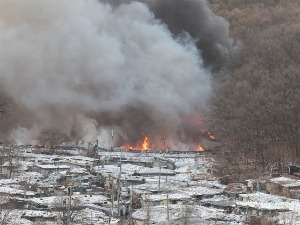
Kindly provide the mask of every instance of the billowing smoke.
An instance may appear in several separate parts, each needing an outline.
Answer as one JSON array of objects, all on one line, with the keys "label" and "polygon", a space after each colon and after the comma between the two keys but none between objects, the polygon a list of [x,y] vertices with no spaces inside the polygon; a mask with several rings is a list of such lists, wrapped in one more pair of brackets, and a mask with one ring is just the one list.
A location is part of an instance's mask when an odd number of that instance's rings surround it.
[{"label": "billowing smoke", "polygon": [[5,88],[5,92],[15,100],[14,114],[8,119],[1,122],[2,132],[10,130],[13,137],[21,142],[33,140],[43,128],[56,127],[70,134],[77,140],[84,139],[91,142],[96,139],[100,140],[100,144],[105,147],[110,146],[110,130],[115,130],[114,144],[138,143],[145,133],[155,141],[164,137],[173,142],[190,142],[189,133],[193,131],[183,118],[196,116],[204,108],[211,91],[211,76],[208,68],[217,69],[222,60],[222,48],[229,44],[228,27],[210,12],[204,1],[150,1],[149,6],[141,2],[130,2],[115,5],[95,0],[0,0],[0,82]]},{"label": "billowing smoke", "polygon": [[[143,2],[148,5],[157,18],[167,25],[168,29],[176,36],[184,35],[186,31],[194,40],[204,61],[204,67],[212,69],[213,72],[218,72],[226,64],[226,53],[228,49],[232,48],[233,42],[229,37],[229,23],[222,18],[215,15],[209,8],[206,0],[136,0],[140,2]],[[131,2],[134,0],[105,0],[116,5],[124,4],[124,2]]]}]

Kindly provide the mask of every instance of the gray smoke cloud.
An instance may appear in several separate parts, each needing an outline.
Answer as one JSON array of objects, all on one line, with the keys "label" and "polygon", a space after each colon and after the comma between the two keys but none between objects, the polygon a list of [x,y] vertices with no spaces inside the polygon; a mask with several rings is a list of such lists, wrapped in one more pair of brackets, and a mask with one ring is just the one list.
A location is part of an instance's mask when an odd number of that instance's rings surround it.
[{"label": "gray smoke cloud", "polygon": [[[103,147],[111,146],[110,139],[110,130],[115,129],[114,145],[128,143],[136,144],[142,139],[144,134],[150,136],[153,143],[161,141],[162,136],[168,138],[169,142],[196,142],[200,140],[190,140],[189,134],[195,132],[182,117],[194,117],[204,108],[211,92],[211,76],[206,67],[219,64],[218,49],[220,44],[229,44],[220,37],[216,37],[225,30],[223,36],[228,35],[226,26],[222,28],[222,24],[209,27],[215,21],[205,17],[212,14],[203,1],[181,1],[187,3],[198,2],[199,8],[188,12],[186,7],[181,13],[178,7],[182,7],[179,1],[152,1],[148,6],[141,2],[130,2],[113,6],[103,1],[89,0],[0,0],[0,82],[5,88],[6,93],[13,98],[16,104],[13,115],[1,124],[2,132],[10,130],[11,136],[21,143],[33,140],[43,128],[57,127],[70,134],[77,140],[84,139],[89,142],[98,139]],[[194,20],[203,19],[200,23],[205,25],[205,18],[209,22],[206,27],[199,27],[198,22],[188,21],[191,12]],[[196,12],[205,12],[200,17]],[[213,37],[220,42],[212,42]],[[167,7],[174,7],[169,11]],[[207,28],[210,32],[203,32]]]},{"label": "gray smoke cloud", "polygon": [[[184,35],[186,32],[194,39],[204,61],[204,66],[211,69],[214,73],[219,71],[226,65],[226,52],[233,47],[233,41],[229,36],[229,23],[221,17],[215,15],[210,9],[206,0],[136,0],[142,2],[148,5],[155,16],[157,18],[167,25],[168,29],[176,36]],[[105,0],[115,5],[125,4],[123,2],[131,2],[134,0]]]}]

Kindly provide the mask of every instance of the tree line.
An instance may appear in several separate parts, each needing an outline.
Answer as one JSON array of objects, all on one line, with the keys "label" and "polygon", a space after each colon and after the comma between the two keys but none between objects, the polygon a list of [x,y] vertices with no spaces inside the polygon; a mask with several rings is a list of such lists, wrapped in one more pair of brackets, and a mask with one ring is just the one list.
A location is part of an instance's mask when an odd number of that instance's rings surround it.
[{"label": "tree line", "polygon": [[234,53],[230,67],[226,69],[229,74],[217,87],[210,103],[210,120],[209,124],[218,138],[225,145],[221,154],[227,165],[233,165],[241,171],[241,167],[248,171],[250,167],[257,171],[268,171],[272,165],[276,164],[299,161],[300,157],[300,50],[300,2],[296,0],[287,1],[281,0],[258,1],[216,0],[210,0],[211,5],[216,13],[226,18],[230,23],[232,37],[242,42],[240,49]]}]

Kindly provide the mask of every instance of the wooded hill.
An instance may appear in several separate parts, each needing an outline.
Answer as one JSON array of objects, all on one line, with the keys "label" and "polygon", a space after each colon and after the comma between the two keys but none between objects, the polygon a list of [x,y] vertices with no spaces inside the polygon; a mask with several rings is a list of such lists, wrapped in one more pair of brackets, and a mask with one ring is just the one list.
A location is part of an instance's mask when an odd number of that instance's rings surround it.
[{"label": "wooded hill", "polygon": [[235,165],[242,174],[242,167],[249,172],[253,167],[253,171],[270,171],[270,167],[277,163],[283,163],[299,161],[300,155],[300,0],[259,0],[255,1],[243,0],[209,0],[211,7],[215,13],[227,19],[230,24],[231,37],[242,42],[240,49],[230,54],[230,58],[223,81],[218,85],[211,103],[211,112],[210,125],[217,138],[222,141],[224,145],[222,157],[227,159],[224,165]]}]

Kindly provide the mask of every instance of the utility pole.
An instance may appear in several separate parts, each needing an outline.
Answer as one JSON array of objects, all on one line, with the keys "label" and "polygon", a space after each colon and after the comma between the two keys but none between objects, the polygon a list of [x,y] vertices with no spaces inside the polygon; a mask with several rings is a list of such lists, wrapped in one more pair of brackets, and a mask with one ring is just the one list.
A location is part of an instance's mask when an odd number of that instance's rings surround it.
[{"label": "utility pole", "polygon": [[150,221],[150,209],[149,198],[148,194],[149,196],[149,187],[147,187],[147,192],[146,190],[145,196],[146,208],[147,206],[146,211],[146,219],[145,224],[148,225],[149,225]]},{"label": "utility pole", "polygon": [[166,172],[166,186],[168,182],[168,174]]},{"label": "utility pole", "polygon": [[159,161],[159,193],[160,193],[161,179],[161,165]]},{"label": "utility pole", "polygon": [[90,224],[92,224],[92,212],[91,210],[90,219]]},{"label": "utility pole", "polygon": [[111,139],[112,145],[111,146],[111,150],[113,150],[114,145],[113,147],[114,134],[114,130],[112,128],[111,133]]},{"label": "utility pole", "polygon": [[130,210],[131,213],[129,214],[132,214],[133,208],[133,181],[131,184],[131,212]]},{"label": "utility pole", "polygon": [[150,219],[150,209],[149,200],[147,196],[146,200],[147,204],[147,215],[146,224],[149,225]]},{"label": "utility pole", "polygon": [[121,151],[120,153],[119,164],[121,165],[119,165],[120,167],[118,179],[118,193],[117,198],[118,210],[118,214],[120,217],[120,202],[121,186],[121,179],[120,181],[121,177],[122,163],[121,155]]},{"label": "utility pole", "polygon": [[111,138],[113,142],[114,136],[114,130],[112,128],[111,133]]},{"label": "utility pole", "polygon": [[3,221],[4,219],[4,215],[2,213],[2,209],[0,209],[1,222],[0,220],[1,224],[5,221]]},{"label": "utility pole", "polygon": [[[111,185],[112,183],[111,197],[111,216],[112,218],[113,216],[114,212],[113,214],[114,206],[114,185],[113,180],[112,178],[112,182]],[[111,218],[110,219],[109,223],[110,221],[111,223]]]},{"label": "utility pole", "polygon": [[70,215],[71,201],[72,200],[71,195],[72,189],[70,185],[68,188],[69,200],[68,204],[69,203],[67,206],[67,225],[70,225],[71,223],[70,218],[71,220]]},{"label": "utility pole", "polygon": [[166,138],[164,137],[162,138],[163,142],[163,146],[165,147],[163,147],[165,151],[166,149]]},{"label": "utility pole", "polygon": [[168,225],[172,224],[170,223],[169,210],[169,196],[167,192],[167,223]]}]

